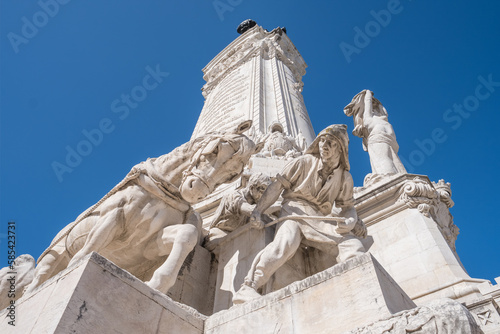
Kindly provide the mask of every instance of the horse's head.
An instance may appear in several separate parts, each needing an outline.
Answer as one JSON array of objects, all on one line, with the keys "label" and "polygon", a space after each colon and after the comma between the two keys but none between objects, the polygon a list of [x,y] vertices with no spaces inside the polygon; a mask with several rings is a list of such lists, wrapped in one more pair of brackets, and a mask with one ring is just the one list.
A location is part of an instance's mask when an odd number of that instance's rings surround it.
[{"label": "horse's head", "polygon": [[202,138],[197,140],[195,145],[197,149],[192,158],[190,167],[184,172],[184,176],[180,187],[180,191],[183,198],[191,203],[195,203],[201,200],[211,193],[218,185],[225,183],[229,183],[237,179],[243,171],[244,166],[248,163],[250,156],[260,150],[261,146],[256,144],[242,133],[251,127],[251,121],[246,121],[238,126],[235,132],[220,134],[209,134]]}]

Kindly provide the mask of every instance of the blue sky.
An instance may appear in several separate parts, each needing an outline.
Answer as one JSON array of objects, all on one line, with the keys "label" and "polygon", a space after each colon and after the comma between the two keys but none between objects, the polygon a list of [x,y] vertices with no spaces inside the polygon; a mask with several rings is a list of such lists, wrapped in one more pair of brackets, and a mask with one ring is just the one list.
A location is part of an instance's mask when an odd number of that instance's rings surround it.
[{"label": "blue sky", "polygon": [[[500,2],[482,0],[473,2],[407,0],[361,1],[261,1],[257,0],[183,1],[113,1],[43,0],[39,2],[3,1],[1,13],[1,64],[0,267],[6,266],[7,256],[6,237],[8,220],[16,221],[16,254],[30,253],[37,259],[59,230],[102,197],[138,162],[169,152],[189,139],[203,105],[200,89],[204,85],[201,69],[237,36],[236,27],[243,19],[252,18],[269,31],[283,25],[308,65],[303,96],[316,133],[332,123],[346,123],[352,131],[352,120],[343,114],[343,107],[362,89],[371,89],[386,108],[397,135],[401,156],[412,173],[428,175],[431,180],[451,182],[455,206],[450,210],[460,230],[456,248],[471,277],[491,279],[500,275],[500,223],[495,213],[498,202],[500,159],[497,144],[500,104]],[[368,156],[362,149],[360,138],[351,136],[350,159],[355,185],[359,187],[370,168]],[[149,82],[150,88],[141,100],[126,107],[121,98],[143,83],[144,76],[156,71],[157,82]],[[87,155],[71,161],[72,166],[56,176],[53,165],[64,164],[69,152],[79,146]],[[80,144],[97,129],[102,133],[90,147]]]}]

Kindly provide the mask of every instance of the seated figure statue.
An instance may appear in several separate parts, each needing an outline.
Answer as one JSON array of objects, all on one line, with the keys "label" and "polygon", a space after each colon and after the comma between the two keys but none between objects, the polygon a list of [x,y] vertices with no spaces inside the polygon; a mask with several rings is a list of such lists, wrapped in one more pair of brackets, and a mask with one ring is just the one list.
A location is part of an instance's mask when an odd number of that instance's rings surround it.
[{"label": "seated figure statue", "polygon": [[[264,228],[262,213],[274,203],[282,195],[283,199],[280,218],[289,217],[278,224],[274,240],[263,249],[255,258],[242,286],[232,299],[235,305],[261,296],[257,292],[284,263],[293,256],[301,245],[310,246],[331,254],[338,254],[337,260],[341,262],[366,252],[359,238],[352,231],[358,221],[358,217],[354,206],[352,177],[349,171],[347,125],[332,125],[322,131],[302,156],[296,158],[286,165],[275,181],[265,191],[252,213],[250,223],[256,228]],[[292,216],[304,216],[325,217],[325,220],[299,219]],[[331,216],[343,217],[337,224],[331,223]],[[335,214],[334,207],[341,211]]]}]

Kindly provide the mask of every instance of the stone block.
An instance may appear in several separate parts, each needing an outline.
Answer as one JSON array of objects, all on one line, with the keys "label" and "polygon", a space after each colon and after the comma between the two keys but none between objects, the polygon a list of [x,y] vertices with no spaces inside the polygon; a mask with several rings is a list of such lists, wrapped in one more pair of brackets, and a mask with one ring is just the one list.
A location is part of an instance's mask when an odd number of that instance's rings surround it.
[{"label": "stone block", "polygon": [[375,321],[384,316],[390,316],[395,313],[416,307],[415,305],[375,259],[369,254],[365,254],[334,266],[326,270],[257,299],[214,314],[206,321],[205,332],[210,334],[221,333],[252,333],[256,332],[267,333],[339,333]]},{"label": "stone block", "polygon": [[251,229],[249,225],[241,227],[229,234],[222,240],[217,245],[214,251],[218,256],[218,260],[217,275],[213,311],[214,312],[227,309],[232,305],[232,299],[234,294],[240,287],[255,257],[267,244],[271,242],[274,236],[274,229],[265,229],[261,230]]},{"label": "stone block", "polygon": [[474,317],[474,318],[485,334],[495,334],[500,333],[500,305],[496,302],[494,298],[490,297],[485,297],[477,300],[471,303],[467,303],[467,307],[471,313]]},{"label": "stone block", "polygon": [[476,323],[472,315],[464,306],[457,302],[450,299],[438,299],[427,304],[407,311],[403,311],[384,319],[378,321],[366,326],[357,328],[342,334],[392,334],[403,333],[426,334],[483,334],[480,328]]},{"label": "stone block", "polygon": [[[358,189],[355,195],[356,202],[355,206],[358,213],[368,227],[368,234],[374,241],[369,245],[365,244],[368,251],[373,254],[392,277],[408,294],[419,306],[437,298],[449,298],[456,299],[460,302],[470,302],[481,296],[479,292],[478,285],[486,280],[471,278],[464,269],[456,253],[445,238],[439,226],[443,222],[441,216],[437,214],[439,205],[436,188],[426,176],[409,174],[400,174],[382,180],[378,183],[364,188]],[[419,189],[420,193],[412,190]]]},{"label": "stone block", "polygon": [[6,310],[0,312],[0,333],[112,333],[182,333],[203,334],[203,324],[206,317],[189,307],[173,301],[168,297],[144,284],[144,283],[96,253],[92,254],[73,266],[63,271],[46,282],[31,294],[24,296],[16,302],[16,327],[10,326],[5,316]]},{"label": "stone block", "polygon": [[213,255],[209,251],[202,247],[197,245],[193,251],[188,255],[178,274],[176,282],[172,288],[168,291],[167,295],[176,301],[194,308],[204,315],[208,315],[212,314],[214,301],[216,273],[216,261]]}]

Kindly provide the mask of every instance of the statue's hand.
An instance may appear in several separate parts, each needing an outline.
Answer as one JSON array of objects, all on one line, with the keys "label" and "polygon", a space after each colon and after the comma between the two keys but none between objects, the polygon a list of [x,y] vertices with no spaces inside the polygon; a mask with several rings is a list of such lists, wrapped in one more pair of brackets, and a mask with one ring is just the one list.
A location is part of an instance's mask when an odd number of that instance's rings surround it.
[{"label": "statue's hand", "polygon": [[340,234],[342,234],[350,232],[354,227],[356,223],[356,221],[353,217],[349,217],[343,222],[339,221],[337,224],[336,232]]},{"label": "statue's hand", "polygon": [[263,221],[262,220],[262,216],[261,212],[254,210],[251,215],[250,218],[249,222],[252,228],[259,229],[263,229],[264,227],[265,226]]}]

